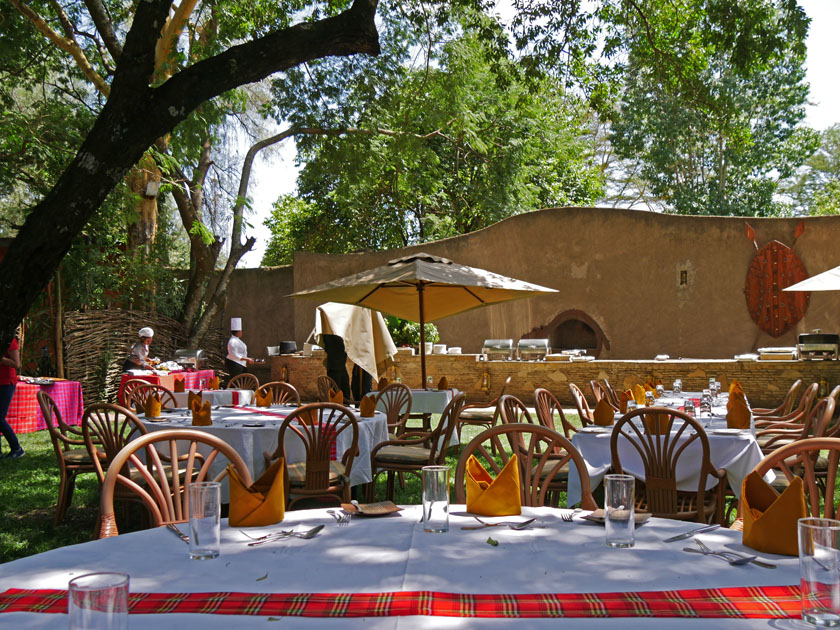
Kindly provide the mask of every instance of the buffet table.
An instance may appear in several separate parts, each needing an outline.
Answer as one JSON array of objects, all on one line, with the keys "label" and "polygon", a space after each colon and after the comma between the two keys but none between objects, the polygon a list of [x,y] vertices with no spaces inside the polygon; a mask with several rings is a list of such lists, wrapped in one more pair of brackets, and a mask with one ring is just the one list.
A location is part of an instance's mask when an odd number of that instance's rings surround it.
[{"label": "buffet table", "polygon": [[70,425],[80,425],[84,409],[83,393],[81,383],[77,381],[42,379],[37,380],[51,382],[36,384],[21,381],[17,384],[6,419],[10,424],[15,433],[21,434],[47,429],[46,422],[35,395],[40,391],[44,391],[54,400],[64,422]]},{"label": "buffet table", "polygon": [[[605,547],[603,526],[583,521],[564,522],[561,509],[525,508],[519,520],[535,515],[541,528],[516,531],[501,527],[466,532],[460,526],[477,524],[460,506],[452,506],[449,533],[428,535],[422,529],[419,506],[411,506],[399,514],[383,518],[354,517],[346,528],[338,525],[325,509],[288,512],[282,525],[246,530],[253,536],[281,528],[301,531],[321,524],[326,527],[312,540],[289,538],[251,548],[245,535],[223,522],[220,558],[206,561],[189,561],[187,546],[164,527],[63,548],[0,565],[0,625],[22,629],[66,627],[64,591],[70,578],[92,571],[129,572],[135,608],[130,620],[131,630],[266,628],[266,622],[277,621],[285,629],[334,628],[338,629],[557,628],[559,616],[572,628],[597,629],[742,629],[781,627],[779,619],[799,617],[798,559],[759,553],[760,559],[778,564],[775,570],[752,565],[734,567],[719,559],[681,551],[692,542],[662,543],[664,538],[690,530],[697,524],[654,518],[636,531],[636,546],[625,550]],[[722,529],[701,536],[712,548],[744,551],[740,533]],[[6,589],[40,589],[27,597]],[[488,532],[498,545],[487,544]]]},{"label": "buffet table", "polygon": [[191,389],[196,390],[203,389],[209,381],[215,377],[215,370],[181,370],[165,372],[146,370],[136,370],[129,373],[122,373],[121,378],[118,396],[118,400],[122,400],[122,395],[125,383],[129,380],[138,379],[154,384],[160,385],[174,392],[175,378],[184,380],[185,389]]}]

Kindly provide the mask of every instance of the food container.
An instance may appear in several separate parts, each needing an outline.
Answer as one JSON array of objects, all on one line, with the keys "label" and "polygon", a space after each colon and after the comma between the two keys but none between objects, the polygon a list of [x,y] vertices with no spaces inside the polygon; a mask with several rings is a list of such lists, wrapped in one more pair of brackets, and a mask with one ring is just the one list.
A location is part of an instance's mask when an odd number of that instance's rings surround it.
[{"label": "food container", "polygon": [[446,344],[434,344],[433,347],[433,354],[446,354],[447,347]]},{"label": "food container", "polygon": [[517,348],[517,352],[519,360],[544,360],[545,356],[549,353],[549,343],[548,339],[530,339],[527,338],[518,340]]},{"label": "food container", "polygon": [[203,368],[206,363],[206,355],[202,349],[177,349],[175,352],[174,361],[183,367],[197,370]]},{"label": "food container", "polygon": [[487,360],[511,360],[513,357],[513,339],[486,339],[483,344],[481,353],[487,357]]},{"label": "food container", "polygon": [[460,347],[449,347],[447,353],[451,355],[460,355],[462,352],[462,348]]}]

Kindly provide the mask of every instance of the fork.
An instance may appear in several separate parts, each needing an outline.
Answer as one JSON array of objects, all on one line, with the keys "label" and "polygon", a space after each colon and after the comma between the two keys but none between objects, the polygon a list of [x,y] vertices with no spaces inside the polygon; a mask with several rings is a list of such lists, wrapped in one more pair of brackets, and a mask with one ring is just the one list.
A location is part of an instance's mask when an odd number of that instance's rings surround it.
[{"label": "fork", "polygon": [[349,523],[351,515],[349,512],[342,510],[338,511],[330,509],[326,511],[336,519],[337,523],[339,527],[344,527],[349,526]]},{"label": "fork", "polygon": [[739,565],[743,564],[752,563],[765,568],[776,568],[775,564],[765,562],[758,560],[756,555],[746,555],[731,551],[714,551],[699,539],[694,538],[701,552],[708,555],[717,555],[735,565]]}]

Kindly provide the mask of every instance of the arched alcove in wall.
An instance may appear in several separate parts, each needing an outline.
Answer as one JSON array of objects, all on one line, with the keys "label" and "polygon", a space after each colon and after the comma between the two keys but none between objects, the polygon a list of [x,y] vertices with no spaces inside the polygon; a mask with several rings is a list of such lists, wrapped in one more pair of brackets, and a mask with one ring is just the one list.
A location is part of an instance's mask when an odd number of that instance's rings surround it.
[{"label": "arched alcove in wall", "polygon": [[603,349],[610,349],[610,343],[603,331],[594,319],[585,312],[575,309],[570,309],[555,316],[548,324],[534,329],[522,337],[525,338],[547,338],[552,351],[576,349],[584,349],[588,355],[598,358]]}]

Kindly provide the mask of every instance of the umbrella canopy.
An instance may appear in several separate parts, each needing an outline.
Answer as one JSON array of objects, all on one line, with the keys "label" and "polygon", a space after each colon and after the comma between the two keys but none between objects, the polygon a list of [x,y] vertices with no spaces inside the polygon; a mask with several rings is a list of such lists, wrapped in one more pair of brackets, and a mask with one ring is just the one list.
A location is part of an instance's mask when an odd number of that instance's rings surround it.
[{"label": "umbrella canopy", "polygon": [[317,344],[323,346],[322,335],[327,334],[337,335],[343,339],[347,355],[350,360],[378,380],[392,362],[392,358],[396,353],[396,347],[382,315],[369,309],[346,304],[330,302],[316,307],[315,327],[309,337]]},{"label": "umbrella canopy", "polygon": [[421,373],[425,387],[425,323],[481,307],[558,291],[553,289],[506,277],[489,271],[457,264],[447,259],[424,253],[418,253],[390,261],[385,265],[294,293],[292,297],[313,298],[362,306],[420,323],[421,343]]},{"label": "umbrella canopy", "polygon": [[784,291],[827,291],[840,290],[840,266],[834,268],[811,277],[784,289]]}]

